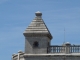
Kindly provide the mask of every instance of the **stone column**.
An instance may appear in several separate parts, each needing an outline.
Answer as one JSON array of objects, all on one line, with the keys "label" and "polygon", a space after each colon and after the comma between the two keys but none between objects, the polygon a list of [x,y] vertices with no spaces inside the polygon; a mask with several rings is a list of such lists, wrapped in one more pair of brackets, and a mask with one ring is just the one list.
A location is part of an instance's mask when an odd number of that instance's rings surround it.
[{"label": "stone column", "polygon": [[69,54],[70,52],[70,48],[71,44],[68,42],[66,42],[65,45],[65,53]]}]

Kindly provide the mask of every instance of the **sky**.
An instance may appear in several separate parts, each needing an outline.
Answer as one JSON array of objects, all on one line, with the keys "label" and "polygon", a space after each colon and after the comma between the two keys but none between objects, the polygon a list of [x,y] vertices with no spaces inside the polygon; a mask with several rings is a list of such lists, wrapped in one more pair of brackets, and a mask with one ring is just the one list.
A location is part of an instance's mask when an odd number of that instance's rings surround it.
[{"label": "sky", "polygon": [[[0,59],[3,60],[11,60],[12,55],[13,53],[17,53],[20,50],[24,51],[24,47],[25,39],[23,35],[23,33],[24,31],[35,17],[35,12],[39,11],[43,13],[42,17],[49,30],[53,37],[53,39],[51,41],[51,45],[61,45],[64,41],[64,35],[65,37],[65,42],[70,42],[72,44],[76,44],[76,45],[80,44],[80,0],[0,0]],[[64,28],[65,30],[65,35],[64,32]]]}]

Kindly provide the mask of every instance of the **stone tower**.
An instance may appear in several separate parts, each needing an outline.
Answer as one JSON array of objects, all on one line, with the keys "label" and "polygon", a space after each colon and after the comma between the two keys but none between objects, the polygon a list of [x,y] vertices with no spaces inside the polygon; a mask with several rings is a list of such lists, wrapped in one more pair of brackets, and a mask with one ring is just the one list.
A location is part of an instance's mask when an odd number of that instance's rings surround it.
[{"label": "stone tower", "polygon": [[25,38],[25,52],[20,51],[19,50],[17,54],[13,54],[12,56],[12,60],[80,60],[80,45],[73,45],[68,42],[61,45],[50,45],[50,42],[52,38],[52,36],[49,31],[44,22],[44,20],[43,22],[41,15],[42,17],[42,13],[38,11],[38,12],[35,13],[36,16],[26,30],[25,30],[23,34],[24,34]]},{"label": "stone tower", "polygon": [[38,11],[38,12],[35,13],[36,16],[28,27],[24,32],[23,35],[24,33],[25,39],[25,53],[30,54],[42,54],[47,53],[48,48],[47,50],[47,48],[50,46],[50,42],[52,38],[52,36],[49,31],[42,18],[42,13]]}]

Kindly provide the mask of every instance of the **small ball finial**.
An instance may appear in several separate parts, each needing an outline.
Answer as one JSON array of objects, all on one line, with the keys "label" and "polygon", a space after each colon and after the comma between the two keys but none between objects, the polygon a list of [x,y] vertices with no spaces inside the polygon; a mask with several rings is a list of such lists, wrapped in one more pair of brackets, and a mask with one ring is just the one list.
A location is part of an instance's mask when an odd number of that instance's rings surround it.
[{"label": "small ball finial", "polygon": [[65,45],[72,45],[68,42],[66,42]]},{"label": "small ball finial", "polygon": [[39,11],[38,11],[34,14],[37,16],[41,16],[43,14]]},{"label": "small ball finial", "polygon": [[13,53],[12,56],[15,56],[17,54]]},{"label": "small ball finial", "polygon": [[19,53],[23,53],[20,49],[18,52]]}]

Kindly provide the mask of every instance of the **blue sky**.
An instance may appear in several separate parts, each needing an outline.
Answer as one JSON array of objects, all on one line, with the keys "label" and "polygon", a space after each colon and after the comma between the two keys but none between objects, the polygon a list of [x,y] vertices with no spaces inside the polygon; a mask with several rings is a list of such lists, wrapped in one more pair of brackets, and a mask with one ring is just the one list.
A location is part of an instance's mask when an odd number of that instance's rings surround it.
[{"label": "blue sky", "polygon": [[35,15],[34,13],[37,11],[41,11],[43,15],[42,16],[43,19],[51,33],[53,37],[52,41],[51,42],[52,45],[57,45],[57,44],[61,45],[63,43],[64,39],[64,27],[65,29],[65,40],[66,42],[70,42],[72,44],[80,44],[80,0],[0,0],[0,59],[3,60],[11,60],[11,57],[13,53],[17,53],[20,50],[24,51],[24,42],[25,42],[23,34],[24,31],[28,26],[33,19],[34,19]]}]

